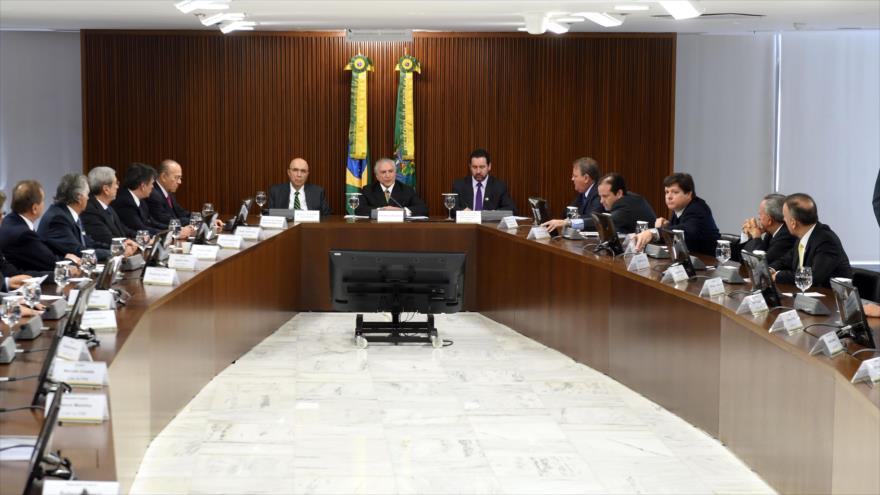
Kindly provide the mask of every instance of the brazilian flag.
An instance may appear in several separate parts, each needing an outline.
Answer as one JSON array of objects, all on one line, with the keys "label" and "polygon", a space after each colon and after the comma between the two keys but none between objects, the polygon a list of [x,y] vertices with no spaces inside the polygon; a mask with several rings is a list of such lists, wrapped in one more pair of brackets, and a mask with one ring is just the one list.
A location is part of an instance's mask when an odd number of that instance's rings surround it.
[{"label": "brazilian flag", "polygon": [[397,179],[410,186],[415,186],[416,179],[415,168],[414,115],[413,90],[413,73],[420,73],[420,63],[415,57],[408,55],[402,55],[394,69],[399,72],[399,80],[397,96],[394,136],[394,155],[397,168]]},{"label": "brazilian flag", "polygon": [[[374,70],[371,59],[359,53],[351,59],[344,69],[352,71],[350,99],[350,114],[349,137],[347,152],[345,193],[360,192],[363,187],[369,184],[369,157],[367,141],[367,73]],[[346,200],[345,207],[349,214],[353,214],[348,205]]]}]

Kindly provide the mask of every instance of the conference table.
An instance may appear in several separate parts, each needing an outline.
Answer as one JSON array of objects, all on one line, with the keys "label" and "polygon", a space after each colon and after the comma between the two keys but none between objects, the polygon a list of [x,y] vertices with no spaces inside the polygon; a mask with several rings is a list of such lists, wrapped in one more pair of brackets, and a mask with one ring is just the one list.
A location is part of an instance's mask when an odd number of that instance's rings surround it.
[{"label": "conference table", "polygon": [[[870,351],[853,356],[857,343],[833,359],[809,353],[817,338],[804,332],[793,335],[767,332],[780,310],[761,315],[735,314],[748,285],[725,285],[729,295],[712,298],[699,296],[704,279],[675,284],[659,281],[668,260],[651,260],[651,270],[628,272],[624,258],[592,253],[593,240],[527,240],[529,225],[509,230],[490,225],[457,224],[436,219],[424,222],[389,223],[328,217],[317,223],[295,224],[283,230],[264,230],[260,241],[246,241],[240,250],[223,249],[215,262],[200,261],[195,272],[179,271],[180,283],[172,288],[142,284],[138,272],[128,272],[119,284],[133,295],[128,303],[117,310],[118,331],[99,335],[100,345],[92,350],[93,359],[108,363],[110,419],[98,425],[64,424],[57,427],[50,447],[70,458],[80,479],[119,481],[127,493],[150,442],[213,377],[301,311],[331,311],[328,251],[335,249],[466,252],[464,310],[478,312],[619,381],[715,437],[781,493],[880,493],[880,388],[849,382],[861,362],[874,356]],[[36,435],[41,426],[42,411],[0,413],[0,435]],[[0,408],[28,405],[36,385],[34,379],[0,384]],[[0,467],[1,493],[22,493],[27,475],[27,462],[1,462]],[[10,365],[0,365],[0,377],[36,374],[44,357],[37,352],[18,356]],[[799,314],[805,325],[838,321],[828,290],[821,290],[833,314],[827,318]],[[23,348],[45,348],[53,332],[45,332],[38,340],[18,343]],[[877,340],[879,319],[869,319]],[[816,334],[831,330],[814,326]]]}]

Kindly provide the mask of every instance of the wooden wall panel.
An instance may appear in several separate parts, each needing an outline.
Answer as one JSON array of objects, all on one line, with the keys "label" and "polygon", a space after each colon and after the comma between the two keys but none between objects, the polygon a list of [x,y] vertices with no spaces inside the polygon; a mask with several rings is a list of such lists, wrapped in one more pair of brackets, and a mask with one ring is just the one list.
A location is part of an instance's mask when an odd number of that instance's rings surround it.
[{"label": "wooden wall panel", "polygon": [[675,36],[671,34],[536,36],[494,33],[416,33],[412,43],[348,43],[339,33],[261,33],[226,36],[211,32],[156,32],[82,31],[84,161],[86,169],[107,163],[122,172],[131,160],[156,164],[165,157],[175,158],[184,166],[184,183],[179,192],[180,201],[190,209],[209,199],[229,213],[241,198],[285,179],[285,166],[293,156],[303,156],[311,164],[311,181],[324,186],[335,213],[342,210],[348,124],[350,74],[341,70],[350,57],[360,51],[373,59],[376,71],[369,75],[369,142],[371,159],[392,155],[397,76],[392,67],[405,50],[422,60],[422,70],[415,83],[417,188],[436,216],[444,213],[440,193],[449,191],[453,180],[466,174],[467,155],[476,147],[486,147],[493,156],[493,173],[507,182],[518,207],[524,211],[529,194],[547,197],[555,214],[574,196],[570,181],[570,163],[579,156],[595,156],[606,170],[624,173],[632,189],[644,195],[663,214],[661,179],[672,170]]}]

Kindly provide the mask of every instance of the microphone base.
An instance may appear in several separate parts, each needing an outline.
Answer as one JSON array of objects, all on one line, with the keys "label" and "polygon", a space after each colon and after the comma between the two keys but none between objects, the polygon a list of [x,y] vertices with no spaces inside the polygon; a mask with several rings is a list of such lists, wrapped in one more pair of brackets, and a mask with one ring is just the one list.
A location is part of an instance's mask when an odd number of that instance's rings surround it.
[{"label": "microphone base", "polygon": [[810,315],[825,316],[830,315],[831,313],[828,307],[818,300],[801,294],[797,294],[794,299],[794,305],[795,309],[800,310]]}]

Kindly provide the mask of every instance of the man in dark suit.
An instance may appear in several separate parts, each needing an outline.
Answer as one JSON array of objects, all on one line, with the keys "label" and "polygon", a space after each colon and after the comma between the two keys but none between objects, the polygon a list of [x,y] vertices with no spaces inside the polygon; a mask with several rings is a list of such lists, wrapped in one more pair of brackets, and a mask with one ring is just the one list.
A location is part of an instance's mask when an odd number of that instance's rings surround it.
[{"label": "man in dark suit", "polygon": [[319,210],[321,216],[331,215],[331,210],[326,200],[324,189],[319,186],[308,183],[309,167],[308,163],[302,158],[294,158],[289,164],[287,170],[288,182],[271,186],[269,191],[268,208],[298,210]]},{"label": "man in dark suit", "polygon": [[53,271],[55,262],[67,258],[78,265],[80,261],[79,257],[72,253],[65,253],[61,256],[57,255],[39,236],[34,227],[35,222],[42,216],[44,209],[44,193],[42,187],[37,181],[28,180],[19,182],[13,189],[11,207],[13,212],[5,217],[0,228],[0,249],[9,261],[19,269],[25,271]]},{"label": "man in dark suit", "polygon": [[[644,221],[652,224],[656,221],[656,216],[652,208],[644,198],[633,192],[627,191],[625,181],[622,175],[615,173],[610,173],[599,179],[597,186],[598,194],[603,207],[603,213],[610,213],[617,233],[627,234],[636,232],[637,221]],[[593,219],[591,217],[581,219],[571,220],[569,226],[579,230],[596,230]]]},{"label": "man in dark suit", "polygon": [[880,226],[880,171],[878,171],[878,175],[875,184],[872,203],[876,220],[877,220],[878,226]]},{"label": "man in dark suit", "polygon": [[104,249],[109,249],[113,238],[126,238],[133,239],[136,235],[136,231],[129,228],[123,224],[116,212],[110,205],[116,198],[119,188],[119,183],[114,170],[109,167],[100,166],[92,169],[88,175],[90,194],[85,210],[81,213],[81,218],[85,231],[92,239],[97,247]]},{"label": "man in dark suit", "polygon": [[674,173],[664,179],[665,203],[672,212],[670,219],[658,218],[655,223],[655,229],[651,229],[640,234],[636,238],[636,249],[640,250],[649,242],[659,240],[659,233],[657,229],[664,228],[683,230],[685,234],[685,242],[689,251],[714,255],[716,242],[720,238],[720,234],[709,206],[704,200],[696,196],[693,178],[688,173]]},{"label": "man in dark suit", "polygon": [[[7,260],[2,251],[0,251],[0,292],[6,292],[17,289],[22,286],[25,282],[35,276],[41,276],[50,272],[42,272],[34,271],[30,273],[26,273]],[[3,208],[5,205],[6,195],[0,190],[0,225],[2,223],[4,215]]]},{"label": "man in dark suit", "polygon": [[[96,246],[93,240],[87,235],[79,218],[85,208],[89,198],[88,182],[85,176],[81,174],[67,174],[62,177],[56,191],[55,202],[46,212],[41,219],[38,229],[38,233],[45,243],[59,256],[65,253],[73,253],[81,257],[83,249],[94,249],[98,260],[107,259],[110,255],[109,249],[103,249]],[[131,246],[126,246],[125,256],[131,255],[135,249]]]},{"label": "man in dark suit", "polygon": [[492,165],[491,159],[487,151],[483,149],[477,149],[471,153],[469,160],[470,176],[456,180],[453,184],[453,192],[458,194],[456,210],[472,210],[476,211],[489,210],[511,210],[515,215],[515,203],[509,195],[505,183],[490,175]]},{"label": "man in dark suit", "polygon": [[159,225],[152,220],[146,199],[150,196],[153,189],[156,172],[151,166],[140,163],[131,163],[127,169],[122,183],[123,191],[117,195],[111,206],[117,214],[122,223],[130,230],[148,230],[152,235],[167,228],[167,224]]},{"label": "man in dark suit", "polygon": [[[572,175],[571,180],[575,189],[578,194],[568,206],[576,207],[581,218],[589,218],[593,212],[602,212],[603,208],[599,198],[596,183],[600,176],[600,171],[598,163],[595,159],[588,157],[582,157],[575,160],[572,165]],[[568,212],[564,211],[563,216]]]},{"label": "man in dark suit", "polygon": [[428,216],[428,207],[417,194],[415,189],[396,180],[396,166],[390,158],[380,158],[373,167],[376,181],[363,188],[361,192],[361,200],[355,214],[366,216],[370,215],[372,209],[405,210],[407,216]]},{"label": "man in dark suit", "polygon": [[852,270],[847,256],[838,237],[827,225],[819,223],[815,202],[808,194],[796,193],[786,197],[783,211],[785,223],[791,233],[799,240],[787,254],[769,265],[776,271],[772,274],[776,283],[794,284],[796,270],[802,266],[812,267],[812,280],[814,286],[829,287],[831,278],[837,277],[852,278]]},{"label": "man in dark suit", "polygon": [[765,258],[769,265],[789,252],[797,241],[795,237],[791,235],[784,221],[783,209],[785,201],[785,196],[781,194],[769,194],[760,202],[758,210],[758,219],[750,218],[744,222],[741,237],[741,249],[752,252],[758,250],[765,252]]}]

